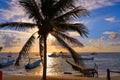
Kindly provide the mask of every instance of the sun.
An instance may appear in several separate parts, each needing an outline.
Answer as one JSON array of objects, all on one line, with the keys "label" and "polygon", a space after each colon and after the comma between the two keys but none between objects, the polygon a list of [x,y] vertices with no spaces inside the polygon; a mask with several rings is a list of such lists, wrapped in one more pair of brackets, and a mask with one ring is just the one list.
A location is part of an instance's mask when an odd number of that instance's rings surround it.
[{"label": "sun", "polygon": [[54,37],[50,34],[49,33],[47,39],[50,40],[48,39],[53,39]]}]

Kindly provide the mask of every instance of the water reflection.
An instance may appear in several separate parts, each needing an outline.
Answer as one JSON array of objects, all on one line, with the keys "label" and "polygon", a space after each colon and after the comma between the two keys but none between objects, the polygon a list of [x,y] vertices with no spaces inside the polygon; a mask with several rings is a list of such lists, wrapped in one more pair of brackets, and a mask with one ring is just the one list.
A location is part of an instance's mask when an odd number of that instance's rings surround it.
[{"label": "water reflection", "polygon": [[[47,75],[62,75],[64,73],[63,71],[66,71],[66,67],[68,67],[69,70],[71,70],[71,69],[69,69],[71,67],[67,63],[65,64],[65,60],[60,57],[49,57],[47,56]],[[36,75],[42,75],[42,72],[43,72],[43,66],[42,63],[40,65],[39,67],[30,70],[26,70],[28,72]],[[49,55],[49,54],[48,54]],[[33,56],[32,57],[33,57]],[[68,66],[69,66],[69,67]]]}]

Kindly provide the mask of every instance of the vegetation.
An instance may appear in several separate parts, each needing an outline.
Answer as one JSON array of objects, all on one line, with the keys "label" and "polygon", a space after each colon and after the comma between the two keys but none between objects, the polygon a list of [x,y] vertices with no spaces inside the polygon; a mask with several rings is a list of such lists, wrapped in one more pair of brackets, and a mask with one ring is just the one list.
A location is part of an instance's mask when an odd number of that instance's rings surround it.
[{"label": "vegetation", "polygon": [[[82,16],[86,16],[88,15],[88,11],[84,8],[81,6],[76,7],[73,2],[76,0],[19,0],[19,4],[21,5],[28,16],[29,18],[33,20],[33,23],[19,22],[9,22],[1,23],[0,26],[1,28],[6,26],[11,29],[20,30],[20,29],[33,28],[37,27],[38,29],[39,30],[35,33],[38,33],[39,45],[39,49],[40,57],[42,54],[43,58],[43,80],[46,80],[46,76],[47,62],[47,40],[48,34],[50,34],[55,37],[58,42],[65,48],[70,52],[76,64],[80,63],[79,62],[79,58],[77,53],[72,49],[68,43],[68,42],[74,45],[74,44],[80,47],[83,47],[83,44],[76,39],[69,36],[70,35],[65,34],[66,31],[75,31],[79,33],[81,37],[87,37],[88,31],[86,27],[81,23],[74,23],[69,20],[79,18]],[[16,65],[19,65],[19,61],[22,55],[26,55],[29,54],[29,51],[35,39],[34,32],[31,36],[27,41],[21,50],[18,57],[16,61]]]}]

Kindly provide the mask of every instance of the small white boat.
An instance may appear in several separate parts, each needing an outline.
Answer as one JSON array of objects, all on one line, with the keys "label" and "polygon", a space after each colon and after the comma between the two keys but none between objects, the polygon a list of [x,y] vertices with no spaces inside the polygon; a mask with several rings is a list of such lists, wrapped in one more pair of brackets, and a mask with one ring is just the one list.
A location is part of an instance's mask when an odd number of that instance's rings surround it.
[{"label": "small white boat", "polygon": [[49,54],[48,57],[60,57],[60,55],[54,52],[54,54],[53,52],[50,56]]}]

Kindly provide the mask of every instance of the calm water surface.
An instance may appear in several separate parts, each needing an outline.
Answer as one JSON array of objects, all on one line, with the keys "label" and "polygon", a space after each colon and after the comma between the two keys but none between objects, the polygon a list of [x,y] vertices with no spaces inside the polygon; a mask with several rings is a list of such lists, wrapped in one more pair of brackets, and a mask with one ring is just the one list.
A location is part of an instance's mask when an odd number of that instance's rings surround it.
[{"label": "calm water surface", "polygon": [[[95,62],[98,65],[99,77],[106,77],[106,70],[109,69],[116,71],[120,71],[120,53],[98,53],[94,55],[92,55],[89,53],[80,53],[80,56],[85,57],[94,57],[94,60],[84,60],[84,62],[87,66],[94,67]],[[69,72],[73,73],[71,75],[80,75],[80,72],[78,71],[74,71],[71,66],[67,63],[66,62],[63,58],[59,57],[48,57],[47,70],[47,75],[69,75],[71,74],[64,74],[64,72]],[[30,70],[25,70],[24,67],[28,62],[28,58],[24,59],[23,58],[20,62],[21,65],[18,67],[13,66],[15,65],[11,65],[11,66],[0,69],[1,70],[2,70],[4,74],[17,74],[20,75],[18,74],[34,75],[32,74],[37,75],[42,75],[42,64],[40,64],[40,66],[34,69]],[[8,59],[16,59],[18,54],[13,54],[15,53],[11,54],[5,53],[0,53],[0,62],[6,61]],[[31,59],[31,63],[32,62],[40,58],[39,57],[39,56],[36,55],[36,52],[35,54],[31,54],[30,57],[35,59]],[[111,76],[115,76],[120,75],[120,74],[115,73],[113,74],[112,72]],[[11,55],[11,57],[8,57],[8,55]]]}]

